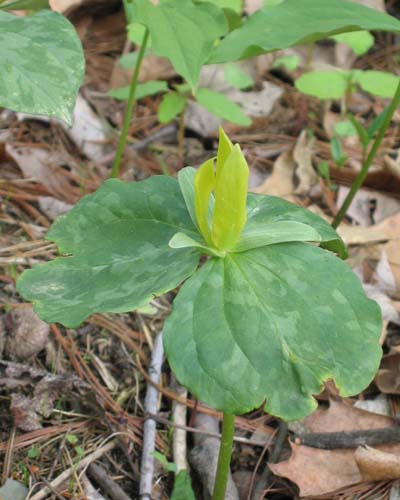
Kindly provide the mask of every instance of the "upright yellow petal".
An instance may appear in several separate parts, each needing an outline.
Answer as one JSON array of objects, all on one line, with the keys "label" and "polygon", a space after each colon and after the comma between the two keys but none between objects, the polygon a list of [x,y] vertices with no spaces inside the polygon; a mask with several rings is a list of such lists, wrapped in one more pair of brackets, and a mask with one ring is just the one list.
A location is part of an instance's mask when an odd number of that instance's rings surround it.
[{"label": "upright yellow petal", "polygon": [[248,166],[239,145],[235,145],[228,156],[223,165],[216,180],[215,193],[215,202],[211,235],[212,241],[217,248],[221,250],[232,250],[238,239],[247,219],[246,206],[249,170]]},{"label": "upright yellow petal", "polygon": [[201,165],[196,173],[194,182],[195,196],[195,210],[198,226],[205,240],[208,244],[212,244],[211,237],[211,233],[208,221],[209,203],[211,194],[215,187],[214,157]]},{"label": "upright yellow petal", "polygon": [[216,167],[216,177],[218,178],[224,164],[227,159],[233,148],[233,144],[229,138],[226,134],[222,127],[219,127],[219,140],[217,156]]}]

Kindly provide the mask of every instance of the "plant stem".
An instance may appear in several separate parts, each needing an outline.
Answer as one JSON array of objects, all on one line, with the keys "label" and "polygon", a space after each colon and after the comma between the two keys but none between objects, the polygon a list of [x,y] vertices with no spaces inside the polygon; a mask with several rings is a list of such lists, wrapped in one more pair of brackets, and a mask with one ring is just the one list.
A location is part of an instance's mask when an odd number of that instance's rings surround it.
[{"label": "plant stem", "polygon": [[111,177],[117,177],[120,169],[120,165],[126,142],[129,128],[132,117],[138,79],[139,73],[149,36],[149,31],[146,27],[138,56],[133,76],[131,81],[129,95],[124,116],[123,126],[118,144],[115,158],[112,166]]},{"label": "plant stem", "polygon": [[357,192],[362,185],[367,175],[369,168],[373,162],[382,142],[392,119],[393,115],[400,103],[400,83],[399,83],[395,94],[386,114],[385,119],[379,131],[372,147],[365,161],[363,162],[362,167],[344,201],[332,223],[332,227],[336,229],[344,218]]},{"label": "plant stem", "polygon": [[222,434],[219,455],[212,500],[224,500],[226,490],[228,475],[229,474],[234,432],[234,415],[224,414],[223,417]]}]

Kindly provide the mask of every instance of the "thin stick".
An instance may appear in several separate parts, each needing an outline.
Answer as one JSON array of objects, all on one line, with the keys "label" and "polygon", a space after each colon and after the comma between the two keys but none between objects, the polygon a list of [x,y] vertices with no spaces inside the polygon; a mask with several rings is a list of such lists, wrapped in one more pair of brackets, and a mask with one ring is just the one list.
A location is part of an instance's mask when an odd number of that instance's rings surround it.
[{"label": "thin stick", "polygon": [[132,117],[138,79],[139,73],[149,36],[149,31],[146,27],[135,68],[130,87],[129,95],[124,117],[123,126],[120,137],[115,158],[112,166],[111,177],[117,177],[119,173],[121,161],[127,139],[130,124]]},{"label": "thin stick", "polygon": [[234,415],[224,414],[222,430],[221,442],[214,488],[212,500],[224,500],[230,467],[234,430]]},{"label": "thin stick", "polygon": [[[144,423],[143,428],[143,443],[141,467],[141,474],[139,490],[140,498],[144,500],[151,500],[152,496],[152,488],[154,468],[154,460],[153,453],[155,450],[156,428],[156,423],[152,418],[147,418]],[[149,369],[150,378],[155,384],[159,382],[163,359],[164,349],[163,351],[162,331],[155,337]],[[152,385],[148,383],[145,400],[145,414],[151,414],[157,413],[159,391]]]},{"label": "thin stick", "polygon": [[378,151],[395,112],[400,103],[400,81],[399,83],[396,92],[388,109],[383,123],[378,133],[374,143],[363,165],[343,203],[332,223],[332,227],[336,229],[344,218],[357,192],[364,182],[369,169],[373,162]]},{"label": "thin stick", "polygon": [[55,490],[64,482],[69,478],[74,471],[82,469],[86,467],[93,462],[109,451],[111,451],[116,445],[116,441],[114,440],[101,447],[97,449],[92,453],[88,455],[79,462],[74,468],[70,467],[63,472],[56,478],[50,483],[52,489],[48,487],[43,488],[40,492],[29,498],[31,500],[41,500],[45,499],[48,495],[52,493],[52,490]]}]

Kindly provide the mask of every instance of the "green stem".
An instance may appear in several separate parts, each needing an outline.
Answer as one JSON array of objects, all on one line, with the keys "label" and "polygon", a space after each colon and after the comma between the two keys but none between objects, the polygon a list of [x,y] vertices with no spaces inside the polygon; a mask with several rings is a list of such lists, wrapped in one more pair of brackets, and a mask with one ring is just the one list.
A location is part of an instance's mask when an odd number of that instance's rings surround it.
[{"label": "green stem", "polygon": [[396,92],[386,114],[384,121],[378,133],[374,143],[365,161],[363,162],[362,167],[344,201],[332,223],[332,227],[336,229],[344,218],[357,192],[362,185],[367,175],[369,169],[374,160],[379,149],[392,119],[393,115],[400,103],[400,81],[399,83]]},{"label": "green stem", "polygon": [[129,95],[124,116],[123,126],[118,144],[115,158],[112,166],[111,177],[117,177],[119,173],[121,161],[127,139],[130,124],[132,117],[138,79],[139,73],[149,36],[149,30],[146,28],[143,38],[136,64],[133,76],[131,81]]},{"label": "green stem", "polygon": [[222,434],[219,455],[212,500],[224,500],[230,466],[231,457],[234,432],[234,415],[224,414],[223,417]]}]

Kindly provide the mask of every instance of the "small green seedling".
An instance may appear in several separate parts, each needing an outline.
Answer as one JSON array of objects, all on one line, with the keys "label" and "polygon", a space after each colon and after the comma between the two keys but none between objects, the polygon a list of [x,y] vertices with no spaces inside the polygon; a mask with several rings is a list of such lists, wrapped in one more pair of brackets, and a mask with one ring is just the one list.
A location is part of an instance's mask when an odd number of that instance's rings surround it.
[{"label": "small green seedling", "polygon": [[[33,304],[41,319],[74,328],[94,312],[125,312],[141,307],[153,297],[184,284],[174,302],[173,311],[164,326],[164,343],[169,362],[178,379],[200,400],[224,412],[225,440],[233,433],[233,417],[264,405],[267,412],[287,420],[303,418],[316,408],[315,394],[321,392],[325,380],[334,379],[341,395],[350,396],[361,392],[375,375],[381,356],[379,342],[381,323],[379,306],[366,297],[358,278],[336,254],[345,258],[346,250],[339,236],[323,219],[300,207],[278,198],[247,193],[248,167],[239,145],[233,145],[221,129],[217,157],[206,161],[197,171],[191,166],[180,171],[178,180],[164,176],[154,176],[142,182],[126,183],[115,179],[105,182],[97,192],[84,198],[69,212],[54,223],[46,238],[58,245],[61,256],[53,261],[38,265],[22,274],[17,283],[18,291]],[[218,472],[216,499],[224,498],[218,491],[225,488],[224,472]],[[224,463],[229,465],[230,446]],[[200,258],[209,257],[199,268]]]},{"label": "small green seedling", "polygon": [[160,452],[154,451],[152,454],[161,464],[166,471],[175,473],[174,487],[171,496],[171,500],[195,500],[195,498],[192,487],[191,480],[190,476],[187,470],[180,470],[178,473],[177,469],[176,464],[168,461],[167,457]]}]

